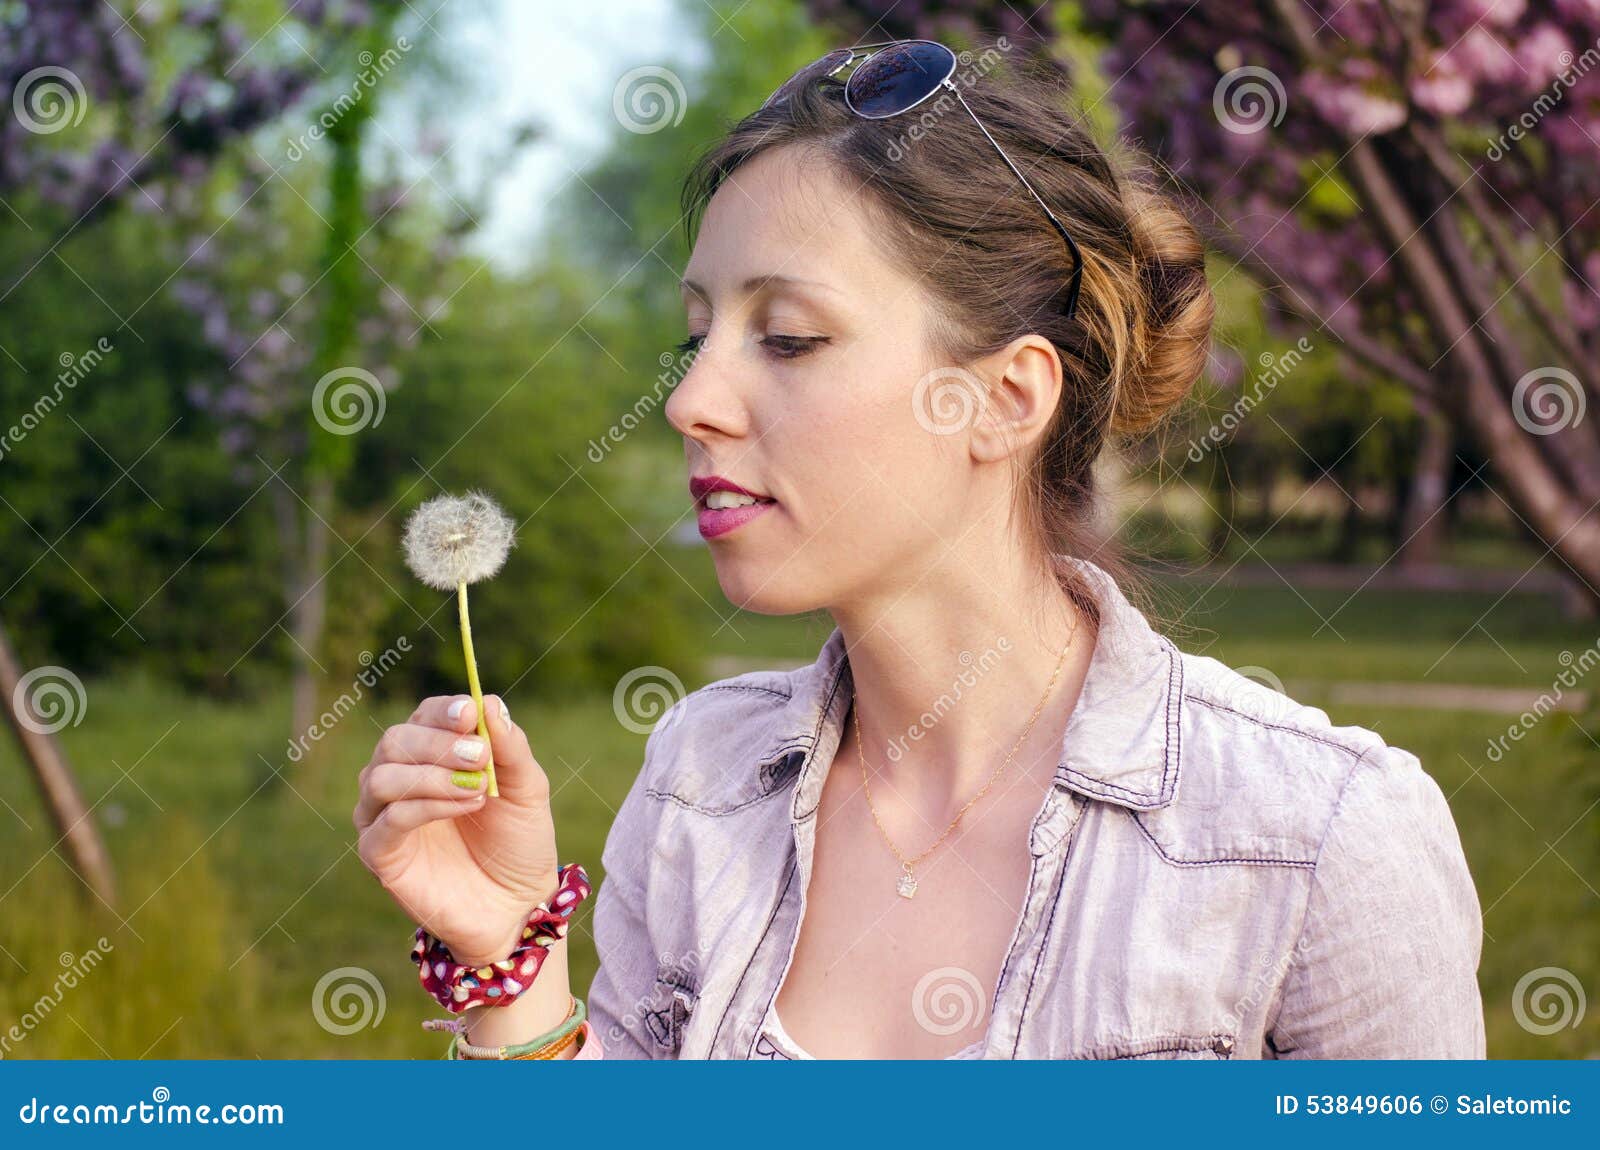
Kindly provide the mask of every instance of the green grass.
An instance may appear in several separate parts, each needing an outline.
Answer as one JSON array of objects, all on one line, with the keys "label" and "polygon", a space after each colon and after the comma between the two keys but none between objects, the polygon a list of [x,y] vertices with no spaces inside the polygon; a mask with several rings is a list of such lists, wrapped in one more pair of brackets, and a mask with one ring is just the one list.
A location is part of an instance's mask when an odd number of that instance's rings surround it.
[{"label": "green grass", "polygon": [[[89,683],[85,721],[61,735],[118,865],[121,919],[88,908],[51,848],[55,838],[10,740],[0,741],[0,816],[0,1034],[56,985],[61,955],[82,956],[104,934],[113,945],[107,957],[5,1053],[5,1057],[437,1057],[444,1044],[418,1024],[439,1014],[415,986],[407,921],[370,878],[353,851],[355,778],[381,725],[404,717],[411,703],[397,699],[348,716],[322,745],[320,759],[278,779],[268,764],[284,762],[285,698],[228,706],[194,700],[147,681]],[[1551,716],[1496,764],[1486,748],[1512,721],[1504,715],[1330,706],[1334,722],[1367,724],[1418,755],[1449,796],[1486,915],[1481,974],[1493,1056],[1572,1057],[1600,1053],[1600,1001],[1580,1028],[1545,1037],[1522,1030],[1511,1013],[1511,991],[1524,972],[1547,965],[1565,968],[1600,996],[1600,750],[1572,716]],[[1286,679],[1469,682],[1548,687],[1559,670],[1558,651],[1586,647],[1595,639],[1555,619],[1539,599],[1363,593],[1336,616],[1338,635],[1315,629],[1346,596],[1278,590],[1199,593],[1193,586],[1158,586],[1164,616],[1186,621],[1182,644],[1234,663],[1265,666]],[[518,701],[518,714],[553,782],[560,850],[601,878],[600,852],[612,815],[636,773],[645,740],[617,725],[607,696],[572,705]],[[706,652],[755,659],[810,658],[832,627],[826,617],[772,618],[729,612],[702,550],[674,554],[684,574],[706,592]],[[347,965],[369,971],[384,988],[385,1012],[379,1025],[347,1036],[328,1032],[312,1012],[312,990],[324,973]],[[586,988],[596,965],[585,914],[573,950],[574,984]]]},{"label": "green grass", "polygon": [[[81,897],[51,848],[55,837],[10,743],[0,746],[0,821],[0,947],[0,1034],[54,988],[62,953],[81,956],[104,934],[112,944],[109,955],[4,1054],[8,1057],[431,1057],[443,1051],[440,1036],[420,1029],[422,1018],[442,1016],[417,987],[409,952],[411,925],[365,871],[353,848],[356,777],[382,724],[404,720],[412,704],[397,702],[349,715],[324,743],[320,763],[276,778],[264,761],[283,764],[285,699],[244,706],[208,705],[146,682],[88,683],[86,718],[61,736],[118,865],[120,918]],[[553,781],[560,850],[600,878],[600,849],[613,814],[636,774],[645,741],[617,725],[608,697],[573,706],[520,706],[517,719],[536,734],[538,756]],[[326,972],[345,966],[363,967],[382,985],[386,1012],[378,1026],[345,1036],[324,1030],[312,1010],[313,989]],[[597,963],[586,933],[572,951],[574,983],[587,987]]]}]

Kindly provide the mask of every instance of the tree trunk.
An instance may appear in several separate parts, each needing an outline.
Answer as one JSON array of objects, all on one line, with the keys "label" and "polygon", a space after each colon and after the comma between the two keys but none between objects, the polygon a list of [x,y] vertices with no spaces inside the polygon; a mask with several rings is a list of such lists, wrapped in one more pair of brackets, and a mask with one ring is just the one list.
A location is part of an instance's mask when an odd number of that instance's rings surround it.
[{"label": "tree trunk", "polygon": [[[1354,193],[1396,255],[1396,268],[1410,284],[1439,347],[1446,350],[1447,387],[1443,403],[1461,425],[1469,430],[1505,487],[1509,503],[1588,590],[1589,595],[1600,600],[1600,516],[1582,500],[1547,453],[1552,449],[1522,429],[1505,399],[1509,388],[1496,383],[1496,364],[1485,348],[1483,333],[1430,244],[1410,242],[1429,222],[1417,219],[1369,138],[1355,140],[1340,162]],[[1319,45],[1303,11],[1291,0],[1272,0],[1275,8],[1309,67],[1317,63]]]},{"label": "tree trunk", "polygon": [[116,893],[113,864],[77,786],[72,771],[54,736],[47,731],[24,692],[19,691],[23,673],[3,627],[0,623],[0,690],[8,704],[2,707],[21,746],[23,759],[33,774],[59,836],[58,842],[64,842],[72,868],[83,882],[105,905],[115,907]]},{"label": "tree trunk", "polygon": [[1447,518],[1443,513],[1453,462],[1454,439],[1448,423],[1442,418],[1429,415],[1422,418],[1422,434],[1399,522],[1400,532],[1397,549],[1397,564],[1402,568],[1415,568],[1438,563],[1442,557],[1442,544],[1446,536]]},{"label": "tree trunk", "polygon": [[294,668],[293,679],[292,730],[295,738],[305,736],[316,720],[322,669],[316,656],[322,642],[326,612],[326,568],[328,545],[327,517],[332,512],[332,481],[324,476],[313,479],[310,496],[311,510],[305,514],[305,542],[298,590],[293,609]]}]

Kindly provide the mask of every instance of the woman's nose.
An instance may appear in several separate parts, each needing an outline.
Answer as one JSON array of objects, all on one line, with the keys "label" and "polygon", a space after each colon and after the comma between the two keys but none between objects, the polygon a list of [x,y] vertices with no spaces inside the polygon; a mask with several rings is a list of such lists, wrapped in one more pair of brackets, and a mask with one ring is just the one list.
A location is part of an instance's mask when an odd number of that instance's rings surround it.
[{"label": "woman's nose", "polygon": [[665,414],[669,424],[683,436],[703,441],[718,435],[736,438],[744,434],[748,425],[748,415],[732,376],[722,365],[718,352],[713,350],[709,338],[694,355],[694,360],[670,395],[665,406]]}]

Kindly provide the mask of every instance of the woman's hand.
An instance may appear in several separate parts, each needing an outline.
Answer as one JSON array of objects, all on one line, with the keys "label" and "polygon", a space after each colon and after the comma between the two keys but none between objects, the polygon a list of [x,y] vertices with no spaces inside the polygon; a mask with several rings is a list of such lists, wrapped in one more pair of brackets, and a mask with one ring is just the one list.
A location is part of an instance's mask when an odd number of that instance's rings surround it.
[{"label": "woman's hand", "polygon": [[[520,929],[535,905],[555,895],[558,863],[547,776],[536,761],[527,740],[497,696],[486,696],[484,702],[500,795],[486,799],[483,744],[476,734],[476,709],[470,696],[434,696],[424,701],[406,723],[388,727],[360,775],[360,795],[354,814],[361,860],[414,921],[444,941],[458,961],[479,966],[505,957],[520,940]],[[475,782],[471,790],[456,784],[463,772]]]}]

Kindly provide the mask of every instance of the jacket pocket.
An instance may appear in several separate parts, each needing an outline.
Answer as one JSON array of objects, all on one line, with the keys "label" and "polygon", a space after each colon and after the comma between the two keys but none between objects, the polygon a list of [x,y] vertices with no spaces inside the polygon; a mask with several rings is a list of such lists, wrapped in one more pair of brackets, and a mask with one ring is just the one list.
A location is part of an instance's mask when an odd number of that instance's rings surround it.
[{"label": "jacket pocket", "polygon": [[692,1015],[699,996],[698,982],[692,969],[680,964],[663,964],[658,970],[650,1000],[643,1013],[644,1029],[655,1045],[657,1057],[675,1057],[682,1046],[684,1031]]},{"label": "jacket pocket", "polygon": [[1234,1035],[1222,1032],[1214,1032],[1209,1034],[1187,1035],[1162,1035],[1138,1040],[1116,1041],[1099,1044],[1071,1057],[1082,1059],[1202,1059],[1223,1060],[1232,1058],[1235,1046]]}]

